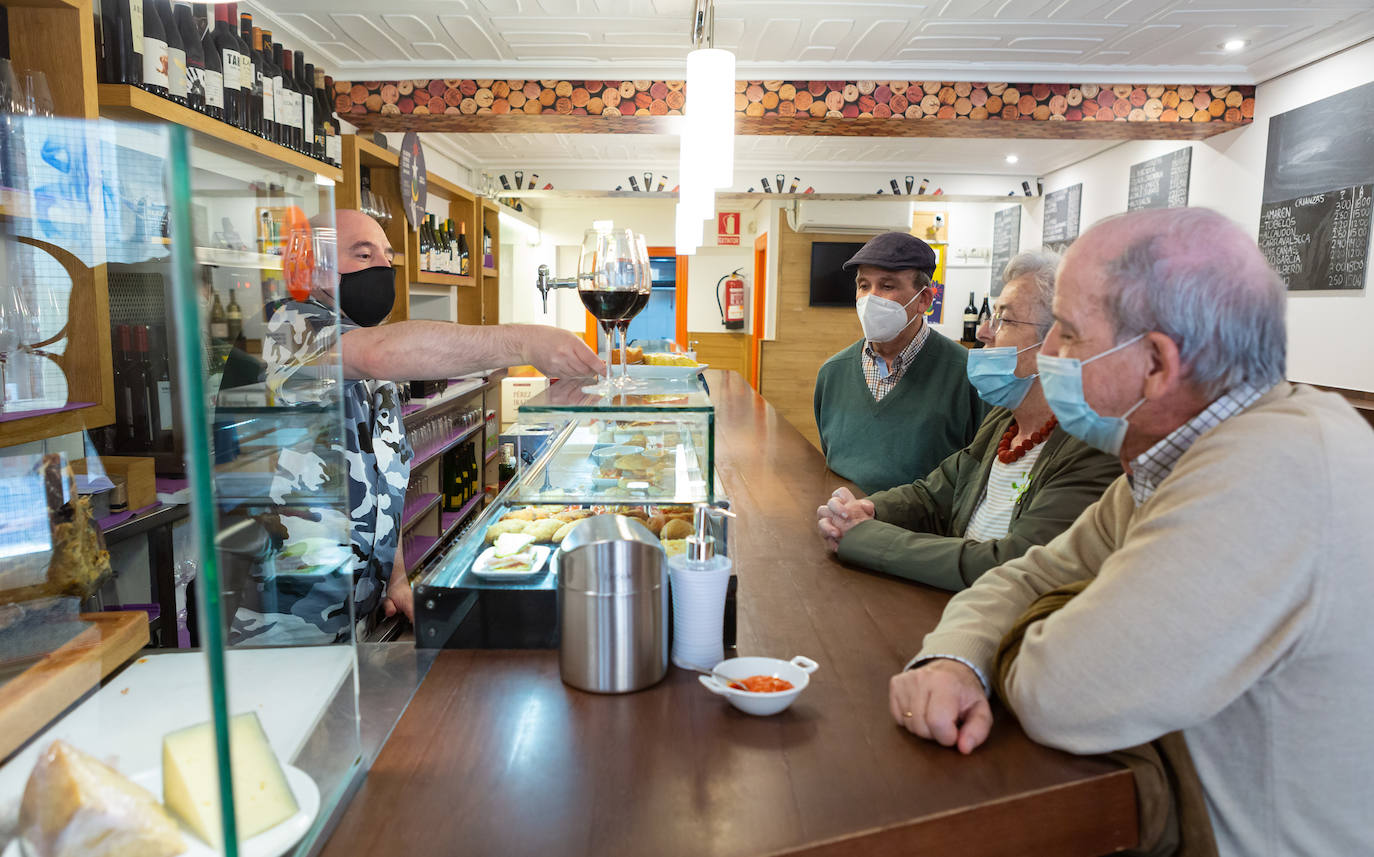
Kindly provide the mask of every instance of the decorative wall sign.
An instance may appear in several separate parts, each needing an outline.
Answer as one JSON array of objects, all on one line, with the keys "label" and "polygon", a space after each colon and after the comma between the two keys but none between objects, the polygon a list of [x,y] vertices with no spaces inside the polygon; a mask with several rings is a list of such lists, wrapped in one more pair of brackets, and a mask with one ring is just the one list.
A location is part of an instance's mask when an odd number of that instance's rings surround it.
[{"label": "decorative wall sign", "polygon": [[1374,109],[1374,82],[1278,115],[1270,119],[1264,188],[1258,241],[1270,263],[1291,290],[1361,290],[1366,283],[1371,227],[1371,192],[1374,188],[1374,131],[1365,119]]},{"label": "decorative wall sign", "polygon": [[399,155],[399,172],[400,194],[407,219],[412,229],[417,229],[425,216],[427,192],[427,174],[423,152],[418,133],[411,131],[404,134]]},{"label": "decorative wall sign", "polygon": [[[1254,112],[1254,86],[1052,84],[948,81],[826,81],[740,80],[735,83],[736,132],[751,134],[915,136],[989,136],[1196,139],[1251,123]],[[335,109],[358,127],[387,130],[625,133],[654,133],[665,130],[659,118],[681,115],[685,100],[684,81],[424,79],[395,81],[335,82]]]},{"label": "decorative wall sign", "polygon": [[741,215],[739,211],[718,211],[717,216],[718,230],[717,228],[717,246],[738,246],[740,242],[740,221]]},{"label": "decorative wall sign", "polygon": [[1022,206],[1014,205],[994,212],[993,237],[991,259],[991,280],[989,294],[994,299],[1000,295],[1004,286],[1002,274],[1006,266],[1019,250]]},{"label": "decorative wall sign", "polygon": [[1130,169],[1127,211],[1157,208],[1183,207],[1188,205],[1192,147],[1185,147],[1174,152],[1132,165]]},{"label": "decorative wall sign", "polygon": [[1043,231],[1042,240],[1045,245],[1066,245],[1079,236],[1082,188],[1081,183],[1044,195]]}]

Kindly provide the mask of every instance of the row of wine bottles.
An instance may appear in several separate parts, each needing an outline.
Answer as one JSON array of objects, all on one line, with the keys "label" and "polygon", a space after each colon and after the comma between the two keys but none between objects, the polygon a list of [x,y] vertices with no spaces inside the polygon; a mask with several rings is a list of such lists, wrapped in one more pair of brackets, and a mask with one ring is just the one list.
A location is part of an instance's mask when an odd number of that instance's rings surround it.
[{"label": "row of wine bottles", "polygon": [[977,338],[977,332],[983,323],[991,320],[991,313],[988,298],[984,297],[981,308],[977,308],[975,301],[975,293],[971,291],[969,301],[963,312],[963,328],[961,340],[966,343],[976,343],[975,347],[982,347],[982,343]]},{"label": "row of wine bottles", "polygon": [[[303,52],[286,49],[272,39],[272,31],[253,27],[251,14],[238,14],[235,2],[208,6],[165,0],[98,0],[97,36],[101,82],[133,85],[290,149],[337,166],[341,164],[340,124],[332,106],[333,80],[304,59]],[[208,20],[207,8],[214,8],[214,22]]]},{"label": "row of wine bottles", "polygon": [[173,449],[173,407],[165,328],[159,325],[118,325],[114,331],[114,388],[116,412],[115,423],[106,430],[106,447],[112,451],[129,452],[167,451]]},{"label": "row of wine bottles", "polygon": [[[465,223],[456,223],[451,217],[436,225],[435,215],[430,213],[421,224],[419,239],[420,255],[420,270],[468,276],[473,274]],[[494,267],[492,251],[492,239],[490,230],[483,226],[483,267]]]}]

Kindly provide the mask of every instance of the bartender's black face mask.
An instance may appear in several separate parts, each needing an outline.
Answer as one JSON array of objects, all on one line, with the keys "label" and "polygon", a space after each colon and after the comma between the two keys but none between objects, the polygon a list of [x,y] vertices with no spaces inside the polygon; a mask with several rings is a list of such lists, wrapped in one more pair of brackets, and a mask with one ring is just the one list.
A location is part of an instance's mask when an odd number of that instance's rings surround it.
[{"label": "bartender's black face mask", "polygon": [[338,292],[339,309],[353,322],[364,327],[376,326],[386,319],[393,309],[395,298],[395,269],[389,265],[368,267],[357,271],[340,274]]}]

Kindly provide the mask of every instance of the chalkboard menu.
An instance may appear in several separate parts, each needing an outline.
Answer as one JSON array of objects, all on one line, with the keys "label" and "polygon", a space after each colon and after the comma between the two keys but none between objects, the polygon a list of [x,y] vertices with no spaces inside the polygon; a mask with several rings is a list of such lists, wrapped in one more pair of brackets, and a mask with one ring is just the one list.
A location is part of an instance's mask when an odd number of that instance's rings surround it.
[{"label": "chalkboard menu", "polygon": [[1043,233],[1042,241],[1047,245],[1069,243],[1079,235],[1082,187],[1081,183],[1047,194],[1044,198]]},{"label": "chalkboard menu", "polygon": [[1019,249],[1021,214],[1021,206],[1017,205],[996,211],[994,215],[992,252],[991,259],[991,282],[989,294],[993,299],[1001,294],[1003,286],[1002,274],[1007,264]]},{"label": "chalkboard menu", "polygon": [[1186,147],[1168,154],[1130,166],[1127,210],[1183,207],[1188,205],[1191,158],[1192,147]]},{"label": "chalkboard menu", "polygon": [[1371,228],[1371,202],[1374,190],[1374,127],[1367,119],[1374,112],[1374,82],[1276,116],[1270,120],[1264,187],[1258,241],[1268,260],[1291,290],[1359,290],[1366,284]]}]

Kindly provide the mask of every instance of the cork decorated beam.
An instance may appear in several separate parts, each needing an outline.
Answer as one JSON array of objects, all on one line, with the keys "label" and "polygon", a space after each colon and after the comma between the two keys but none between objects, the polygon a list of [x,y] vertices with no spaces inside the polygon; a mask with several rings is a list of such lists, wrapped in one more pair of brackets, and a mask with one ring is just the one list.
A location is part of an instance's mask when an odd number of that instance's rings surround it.
[{"label": "cork decorated beam", "polygon": [[[1250,124],[1254,114],[1254,87],[1217,85],[1041,84],[952,81],[828,81],[740,80],[735,83],[736,133],[753,135],[1038,138],[1079,139],[1200,139]],[[335,83],[335,110],[363,130],[486,133],[673,133],[686,101],[684,81],[621,80],[434,79]]]}]

